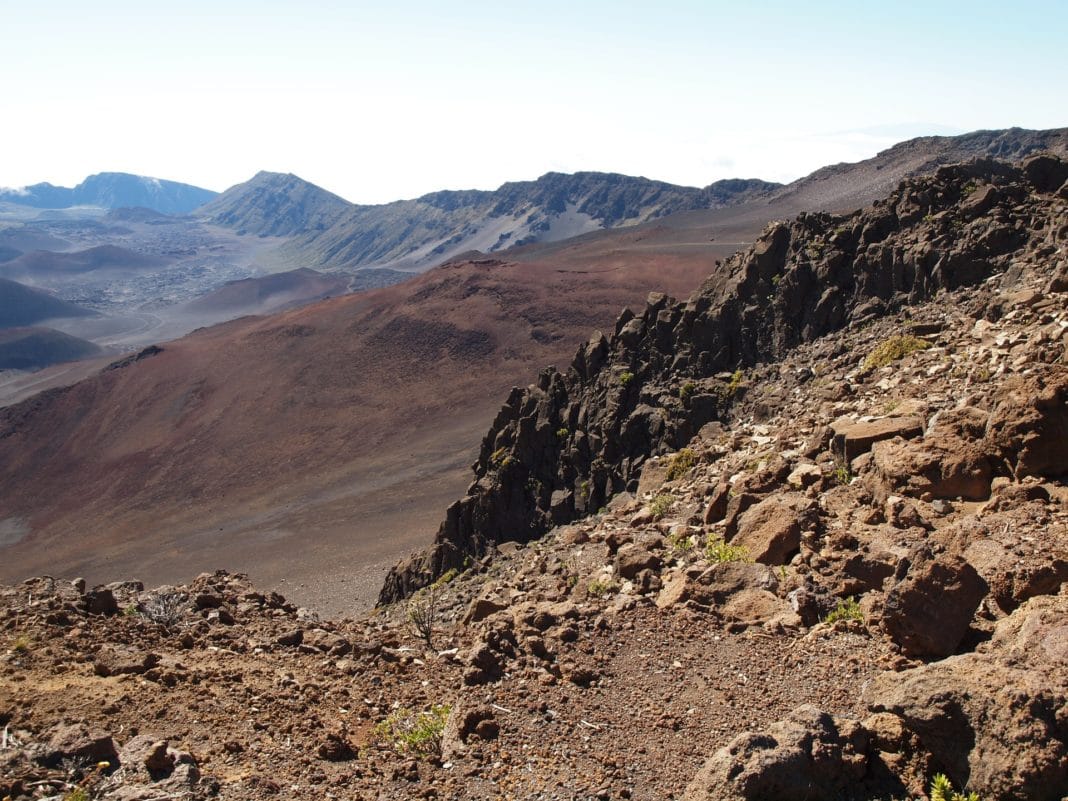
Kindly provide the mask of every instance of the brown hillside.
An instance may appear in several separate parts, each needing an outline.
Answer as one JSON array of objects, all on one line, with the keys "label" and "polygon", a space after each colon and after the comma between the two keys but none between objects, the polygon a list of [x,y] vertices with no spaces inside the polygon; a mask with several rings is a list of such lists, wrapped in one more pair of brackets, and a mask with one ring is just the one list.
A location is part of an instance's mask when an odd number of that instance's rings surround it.
[{"label": "brown hillside", "polygon": [[684,292],[713,266],[709,255],[616,260],[597,270],[570,267],[564,262],[523,264],[483,261],[444,266],[406,284],[331,300],[268,318],[248,318],[201,331],[164,346],[162,352],[0,411],[0,522],[23,538],[5,549],[0,576],[12,581],[40,571],[105,580],[132,573],[151,581],[174,581],[219,565],[250,571],[264,581],[316,579],[314,588],[289,590],[306,603],[331,595],[335,611],[372,600],[385,569],[399,554],[428,541],[442,508],[462,491],[479,440],[508,387],[525,381],[539,365],[569,359],[574,344],[655,286]]}]

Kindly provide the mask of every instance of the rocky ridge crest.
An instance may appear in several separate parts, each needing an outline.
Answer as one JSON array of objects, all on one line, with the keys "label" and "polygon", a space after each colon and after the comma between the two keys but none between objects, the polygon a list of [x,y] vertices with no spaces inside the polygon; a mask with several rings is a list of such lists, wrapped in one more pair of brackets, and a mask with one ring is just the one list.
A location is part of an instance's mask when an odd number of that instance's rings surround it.
[{"label": "rocky ridge crest", "polygon": [[1035,156],[1019,167],[988,159],[941,168],[932,176],[905,181],[887,200],[850,215],[802,214],[792,223],[772,223],[754,246],[724,262],[685,304],[654,293],[640,315],[624,309],[610,338],[598,333],[580,349],[567,372],[545,369],[534,387],[513,390],[484,439],[467,495],[449,508],[431,550],[393,569],[380,593],[382,602],[396,601],[468,559],[480,556],[494,541],[535,539],[553,526],[601,508],[615,493],[635,490],[643,464],[650,457],[683,447],[705,423],[724,417],[735,398],[734,371],[781,360],[792,348],[842,328],[891,314],[960,287],[977,285],[996,274],[1007,273],[1005,282],[1018,280],[1024,264],[1050,258],[1063,238],[1063,185],[1068,167],[1056,157]]}]

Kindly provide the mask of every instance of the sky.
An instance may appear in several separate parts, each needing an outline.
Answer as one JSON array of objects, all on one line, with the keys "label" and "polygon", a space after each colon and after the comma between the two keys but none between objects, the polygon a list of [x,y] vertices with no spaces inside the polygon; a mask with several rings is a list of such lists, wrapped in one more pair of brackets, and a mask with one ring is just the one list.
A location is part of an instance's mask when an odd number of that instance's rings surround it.
[{"label": "sky", "polygon": [[549,171],[607,170],[696,186],[732,176],[787,182],[829,163],[860,160],[911,136],[1011,127],[1068,127],[1068,3],[1063,0],[876,2],[643,2],[584,0],[524,2],[394,2],[184,0],[159,11],[143,0],[0,0],[0,186],[15,187],[43,181],[70,187],[96,171],[130,172],[222,190],[263,170],[293,173],[357,203],[380,203],[442,189],[495,188],[507,180],[529,180]]}]

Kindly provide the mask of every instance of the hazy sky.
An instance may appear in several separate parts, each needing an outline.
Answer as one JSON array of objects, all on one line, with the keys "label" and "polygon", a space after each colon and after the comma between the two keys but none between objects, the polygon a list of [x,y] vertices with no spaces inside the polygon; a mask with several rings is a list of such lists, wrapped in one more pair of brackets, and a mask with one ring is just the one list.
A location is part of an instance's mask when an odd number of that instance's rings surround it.
[{"label": "hazy sky", "polygon": [[504,181],[534,178],[547,171],[612,170],[696,186],[729,176],[790,181],[826,163],[862,159],[905,137],[988,128],[1068,126],[1068,3],[1064,0],[997,2],[712,2],[439,2],[373,2],[185,0],[158,11],[146,0],[0,0],[0,185],[15,186],[41,181],[71,186],[92,172],[125,171],[223,189],[263,169],[294,173],[356,202],[382,202],[444,188],[494,188]]}]

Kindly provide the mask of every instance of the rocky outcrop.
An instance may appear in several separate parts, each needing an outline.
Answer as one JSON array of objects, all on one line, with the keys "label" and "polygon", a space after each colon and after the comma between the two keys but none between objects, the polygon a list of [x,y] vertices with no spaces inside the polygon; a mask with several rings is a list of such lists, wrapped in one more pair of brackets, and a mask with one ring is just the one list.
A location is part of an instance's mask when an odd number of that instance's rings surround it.
[{"label": "rocky outcrop", "polygon": [[[857,721],[835,719],[829,714],[810,705],[798,708],[786,719],[773,724],[764,731],[743,733],[709,759],[688,787],[682,801],[792,801],[800,798],[829,801],[845,797],[874,797],[858,791],[873,772],[868,753],[871,738],[868,731]],[[901,790],[891,784],[886,791]]]},{"label": "rocky outcrop", "polygon": [[896,714],[916,736],[957,786],[967,786],[984,798],[1054,801],[1068,795],[1068,714],[1068,597],[1062,595],[1033,598],[998,625],[990,643],[978,651],[898,673],[887,673],[877,677],[865,696],[871,710]]},{"label": "rocky outcrop", "polygon": [[[394,567],[379,594],[382,603],[399,600],[446,571],[484,554],[493,543],[509,540],[527,541],[604,505],[614,493],[636,489],[642,468],[650,457],[683,447],[705,423],[723,417],[744,391],[744,370],[780,358],[799,344],[931,297],[938,292],[976,284],[995,273],[1012,271],[1020,253],[1049,253],[1063,235],[1063,216],[1048,186],[1060,160],[1032,162],[1019,167],[986,159],[942,168],[933,176],[906,181],[885,201],[851,215],[803,214],[791,223],[773,223],[752,247],[726,261],[687,302],[679,303],[654,292],[639,315],[624,309],[611,336],[598,334],[580,348],[566,372],[548,367],[528,390],[514,389],[485,437],[467,494],[448,509],[431,549]],[[1051,474],[1062,467],[1048,434],[1031,435],[1036,426],[1054,435],[1063,429],[1063,389],[1048,388],[1039,393],[1026,422],[992,421],[990,443],[1010,449],[1029,436],[1021,466],[954,451],[948,438],[944,457],[928,465],[930,449],[915,454],[917,473],[929,483],[916,491],[949,496],[979,497],[991,476],[1010,470]],[[887,448],[902,440],[875,442]]]}]

